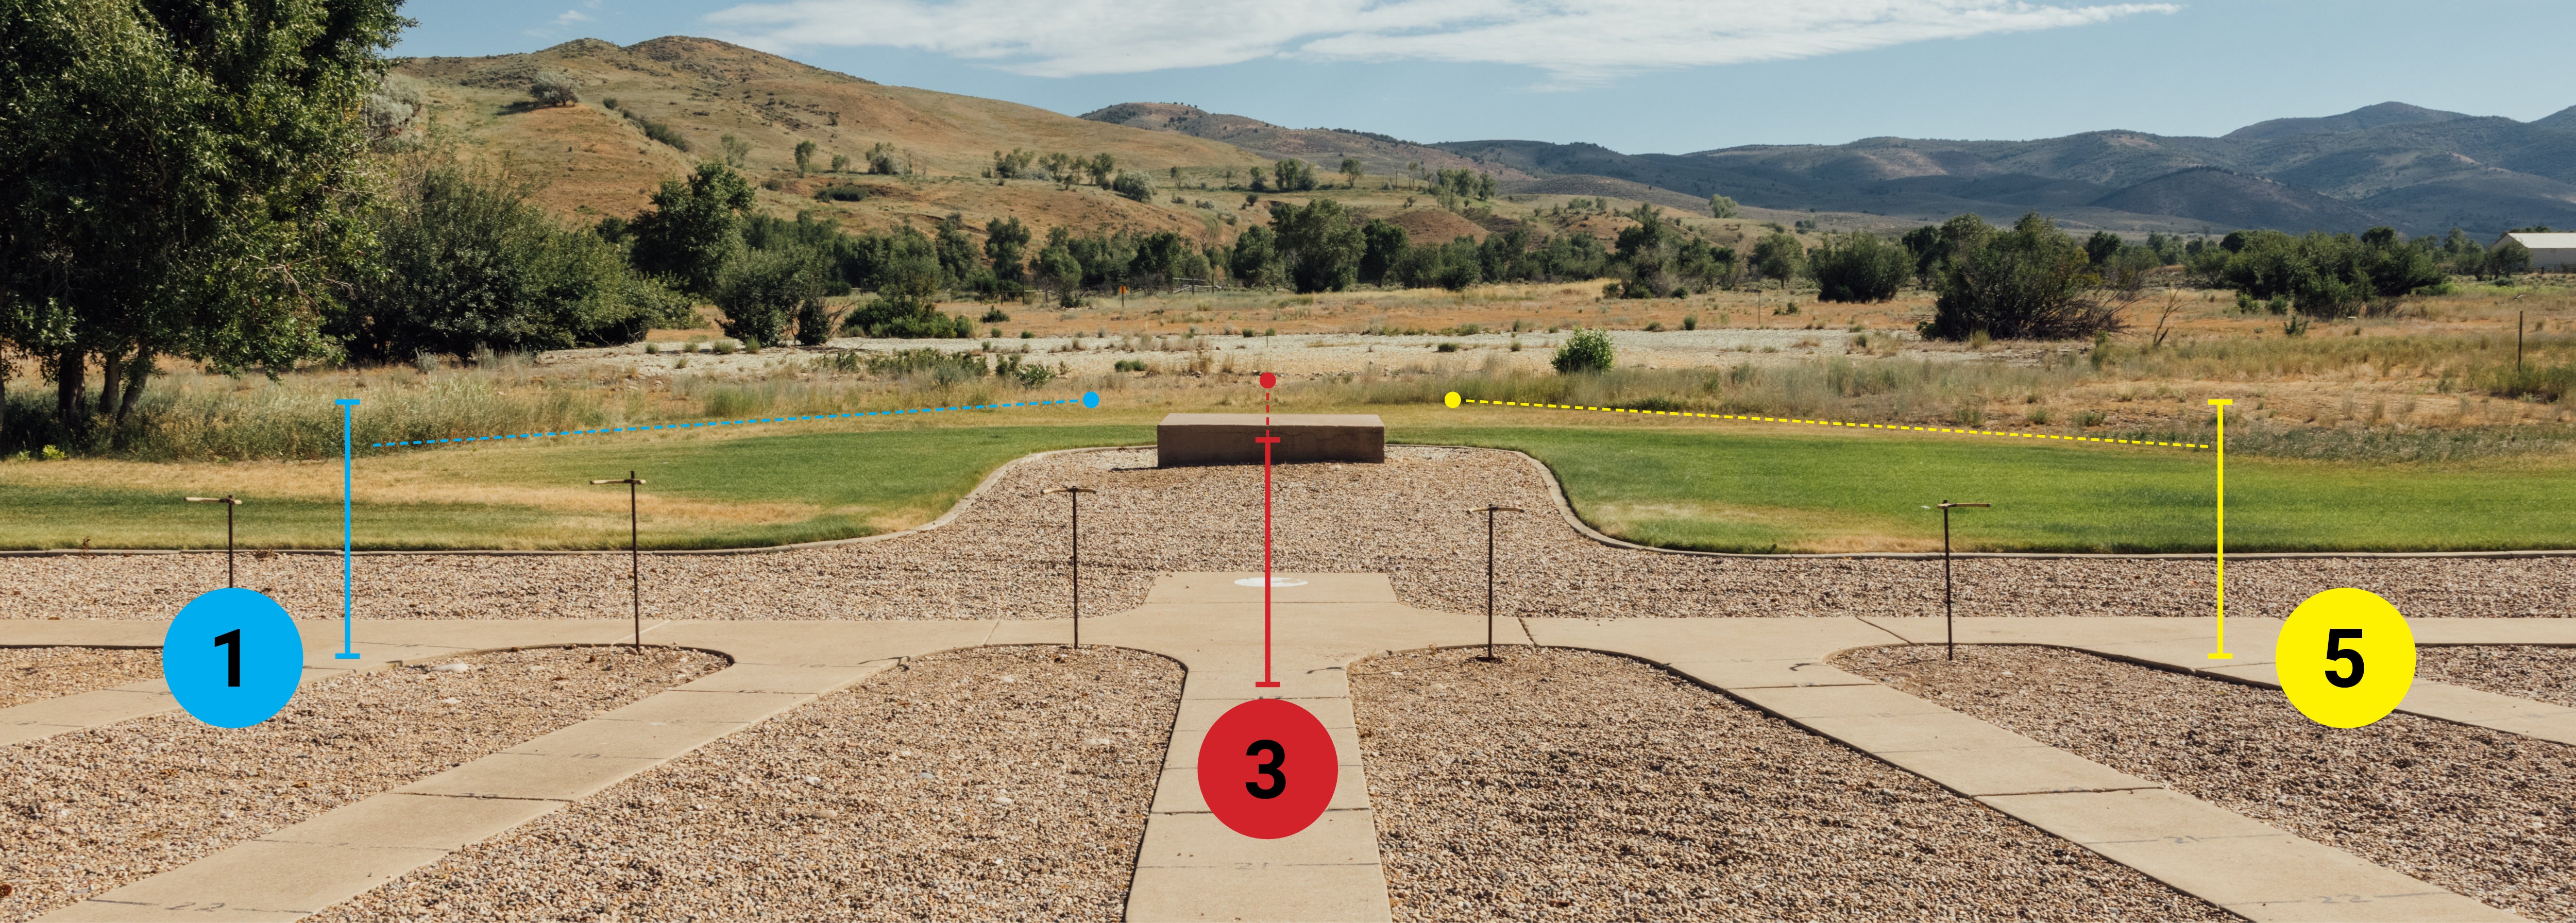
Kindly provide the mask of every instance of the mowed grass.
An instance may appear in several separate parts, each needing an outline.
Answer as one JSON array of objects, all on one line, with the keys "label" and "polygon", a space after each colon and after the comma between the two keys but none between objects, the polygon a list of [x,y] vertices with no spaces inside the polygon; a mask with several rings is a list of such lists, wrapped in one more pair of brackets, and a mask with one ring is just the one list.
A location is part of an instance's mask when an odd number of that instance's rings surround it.
[{"label": "mowed grass", "polygon": [[[1941,540],[1940,501],[1991,502],[1994,508],[1953,511],[1953,546],[1962,550],[2086,552],[2209,552],[2215,544],[2215,458],[2213,451],[2058,444],[1995,437],[1816,431],[1747,426],[1433,427],[1405,431],[1407,440],[1521,449],[1555,470],[1580,515],[1606,532],[1639,543],[1686,549],[1764,553],[1938,550]],[[2361,466],[2324,462],[2233,457],[2228,460],[2227,525],[2230,551],[2445,551],[2576,547],[2576,519],[2563,514],[2576,495],[2576,464],[2560,457],[2464,463]]]},{"label": "mowed grass", "polygon": [[[617,435],[361,456],[357,468],[355,543],[360,549],[569,549],[626,547],[627,491],[623,485],[588,485],[592,478],[641,477],[642,546],[662,549],[748,547],[865,536],[917,525],[940,516],[995,467],[1028,453],[1085,446],[1151,443],[1150,425],[951,425],[910,429],[724,434]],[[0,547],[207,548],[224,544],[222,506],[182,503],[181,495],[240,494],[238,538],[244,548],[337,548],[341,542],[340,465],[333,463],[203,465],[64,462],[0,466]]]},{"label": "mowed grass", "polygon": [[[1948,500],[1996,504],[1953,514],[1956,546],[1964,551],[2205,552],[2213,546],[2213,453],[2206,451],[2055,444],[1995,437],[1830,431],[1756,424],[1674,423],[1634,417],[1507,409],[1444,409],[1384,409],[1394,441],[1522,449],[1551,466],[1586,520],[1620,538],[1667,547],[1763,553],[1937,550],[1941,519],[1922,506]],[[360,456],[356,537],[361,549],[617,549],[626,543],[625,489],[585,483],[637,471],[644,479],[642,541],[650,549],[745,547],[860,536],[913,526],[939,516],[993,468],[1027,453],[1072,447],[1151,443],[1154,413],[1140,408],[1055,420],[1004,415],[854,432],[817,424],[748,431],[604,436]],[[2376,465],[2237,457],[2229,460],[2229,546],[2232,551],[2467,550],[2576,547],[2576,460],[2523,456],[2482,462]],[[244,548],[333,548],[340,542],[337,463],[154,464],[75,461],[0,465],[0,545],[17,548],[220,548],[222,508],[178,503],[182,494],[242,493],[240,536]]]}]

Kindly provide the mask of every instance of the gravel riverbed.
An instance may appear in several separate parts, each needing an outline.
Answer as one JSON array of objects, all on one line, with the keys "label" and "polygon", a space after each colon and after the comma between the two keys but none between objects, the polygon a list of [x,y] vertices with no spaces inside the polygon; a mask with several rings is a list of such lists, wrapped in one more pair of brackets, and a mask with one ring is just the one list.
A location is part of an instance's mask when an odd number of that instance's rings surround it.
[{"label": "gravel riverbed", "polygon": [[[874,542],[769,554],[646,556],[644,606],[648,616],[693,619],[1061,618],[1067,535],[1065,500],[1038,492],[1070,481],[1102,491],[1084,500],[1085,608],[1103,614],[1140,604],[1156,573],[1260,569],[1261,471],[1257,466],[1156,469],[1150,449],[1068,453],[1018,464],[944,528]],[[1445,611],[1482,611],[1485,526],[1462,510],[1494,502],[1534,511],[1499,522],[1500,607],[1503,614],[1544,617],[1937,615],[1942,572],[1938,560],[1713,558],[1613,548],[1581,537],[1554,513],[1545,479],[1522,456],[1498,451],[1394,446],[1386,464],[1310,464],[1275,469],[1277,570],[1388,573],[1406,603]],[[358,618],[596,618],[628,615],[627,562],[622,554],[369,556],[355,565]],[[2383,559],[2233,560],[2227,576],[2231,612],[2282,617],[2313,592],[2346,585],[2377,592],[2411,616],[2569,616],[2565,600],[2576,597],[2576,559]],[[2207,615],[2212,567],[2207,560],[1970,558],[1956,562],[1960,615]],[[165,619],[221,570],[214,555],[74,556],[18,558],[0,576],[0,619],[63,618]],[[304,616],[333,614],[340,605],[340,563],[332,555],[252,555],[241,560],[242,581]]]},{"label": "gravel riverbed", "polygon": [[2278,691],[2165,672],[2053,647],[1963,647],[1956,662],[1944,661],[1939,647],[1872,648],[1837,657],[1838,666],[2038,740],[2531,919],[2576,921],[2576,804],[2567,799],[2564,781],[2576,774],[2576,747],[2399,713],[2359,729],[2337,730],[2312,723]]},{"label": "gravel riverbed", "polygon": [[[0,872],[0,921],[22,921],[169,869],[615,708],[725,666],[723,658],[699,652],[649,648],[639,655],[612,648],[544,649],[466,655],[419,667],[400,667],[321,680],[299,691],[277,718],[249,728],[220,730],[174,712],[0,748]],[[470,665],[462,672],[434,669],[449,664]]]},{"label": "gravel riverbed", "polygon": [[563,810],[424,867],[319,915],[322,920],[449,919],[1119,920],[1179,697],[1183,670],[1167,658],[1112,648],[1011,647],[971,649],[918,658],[851,688],[731,735]]},{"label": "gravel riverbed", "polygon": [[0,648],[0,708],[159,678],[162,674],[159,649],[123,649],[72,647],[40,647],[36,648]]},{"label": "gravel riverbed", "polygon": [[1475,661],[1471,651],[1407,652],[1376,657],[1351,667],[1362,751],[1397,920],[2082,919],[2227,920],[2235,916],[1933,784],[1635,661],[1591,652],[1519,649],[1499,665]]},{"label": "gravel riverbed", "polygon": [[2576,707],[2576,648],[2532,645],[2483,645],[2479,646],[2436,646],[2419,648],[2417,679],[2444,682],[2494,693]]}]

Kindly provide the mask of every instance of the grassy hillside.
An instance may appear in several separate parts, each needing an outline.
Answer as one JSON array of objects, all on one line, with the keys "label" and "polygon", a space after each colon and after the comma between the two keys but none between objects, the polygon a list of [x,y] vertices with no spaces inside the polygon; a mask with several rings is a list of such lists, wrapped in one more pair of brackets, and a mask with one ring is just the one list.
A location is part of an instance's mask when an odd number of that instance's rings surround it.
[{"label": "grassy hillside", "polygon": [[[537,201],[569,217],[630,215],[643,207],[653,187],[699,161],[723,156],[719,138],[732,133],[752,145],[742,170],[762,188],[762,206],[781,215],[814,208],[858,227],[881,228],[902,222],[926,227],[953,210],[979,226],[988,218],[1014,216],[1037,227],[1108,225],[1183,232],[1210,242],[1231,232],[1214,212],[1158,196],[1156,203],[1136,203],[1090,187],[1062,191],[1049,181],[1021,180],[999,185],[983,176],[997,149],[1113,155],[1121,168],[1150,174],[1166,187],[1172,166],[1200,174],[1265,165],[1264,159],[1218,141],[1088,121],[1014,103],[880,84],[706,38],[666,37],[623,47],[587,38],[531,53],[473,58],[414,58],[399,65],[395,76],[423,95],[429,131],[452,140],[471,156],[510,160],[521,173],[547,182]],[[581,87],[578,105],[537,108],[526,91],[538,73],[569,74]],[[826,172],[833,154],[847,155],[861,171],[869,148],[889,143],[908,176]],[[665,125],[690,147],[685,152],[647,137],[626,112]],[[865,201],[818,203],[812,193],[828,184],[864,186]],[[811,173],[796,173],[792,151],[801,140],[818,146]]]}]

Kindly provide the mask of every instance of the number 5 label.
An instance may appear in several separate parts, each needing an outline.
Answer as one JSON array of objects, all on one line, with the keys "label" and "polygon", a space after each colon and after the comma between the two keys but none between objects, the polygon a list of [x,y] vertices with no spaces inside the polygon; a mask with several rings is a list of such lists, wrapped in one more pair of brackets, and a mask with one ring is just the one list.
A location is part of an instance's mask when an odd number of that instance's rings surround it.
[{"label": "number 5 label", "polygon": [[2396,608],[2377,595],[2354,588],[2337,588],[2318,593],[2297,607],[2282,627],[2275,648],[2275,666],[2286,697],[2300,712],[2323,726],[2353,728],[2369,725],[2391,713],[2408,694],[2417,668],[2417,650],[2411,631]]},{"label": "number 5 label", "polygon": [[230,588],[207,592],[188,603],[171,623],[162,646],[162,670],[172,695],[191,716],[213,727],[236,728],[258,724],[275,715],[290,700],[302,677],[304,654],[300,633],[287,613],[270,598],[250,590]]}]

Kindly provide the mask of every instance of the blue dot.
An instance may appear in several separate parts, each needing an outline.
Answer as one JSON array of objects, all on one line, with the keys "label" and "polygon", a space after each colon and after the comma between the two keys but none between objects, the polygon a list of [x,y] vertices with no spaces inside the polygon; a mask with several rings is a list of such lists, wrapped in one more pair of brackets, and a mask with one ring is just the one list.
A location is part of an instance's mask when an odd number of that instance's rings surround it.
[{"label": "blue dot", "polygon": [[204,593],[182,608],[166,632],[162,652],[163,671],[172,695],[191,716],[214,727],[237,728],[258,724],[274,716],[291,699],[302,676],[304,653],[300,634],[285,610],[266,596],[246,589],[228,588]]},{"label": "blue dot", "polygon": [[1082,396],[1081,401],[1086,408],[1096,408],[1100,406],[1100,398],[1096,391],[1092,392],[1087,392]]}]

